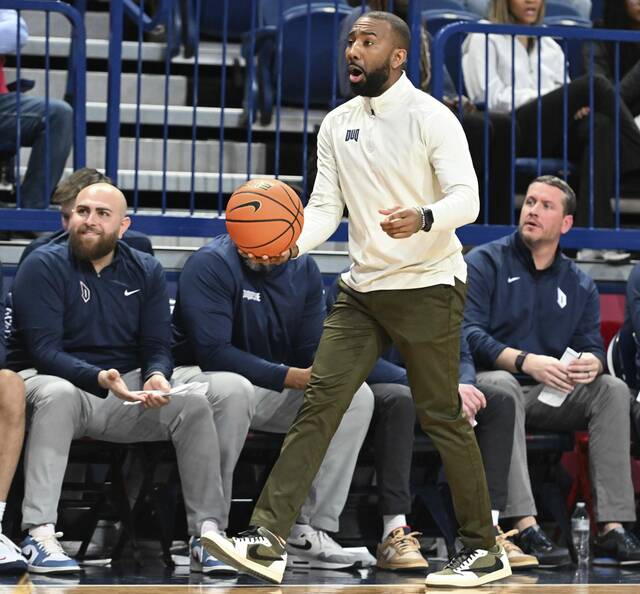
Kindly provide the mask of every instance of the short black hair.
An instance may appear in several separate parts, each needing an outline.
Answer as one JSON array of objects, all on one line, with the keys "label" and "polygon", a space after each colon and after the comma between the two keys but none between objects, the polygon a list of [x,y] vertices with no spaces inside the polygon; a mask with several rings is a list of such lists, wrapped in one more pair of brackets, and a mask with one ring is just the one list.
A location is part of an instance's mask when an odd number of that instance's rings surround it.
[{"label": "short black hair", "polygon": [[378,11],[371,11],[363,14],[358,20],[361,18],[368,18],[385,21],[391,25],[393,33],[400,48],[409,51],[411,42],[411,34],[408,25],[401,18],[390,12]]},{"label": "short black hair", "polygon": [[533,180],[531,183],[540,183],[552,186],[560,190],[564,193],[564,215],[574,215],[577,207],[577,202],[575,193],[569,184],[562,179],[552,175],[542,175]]}]

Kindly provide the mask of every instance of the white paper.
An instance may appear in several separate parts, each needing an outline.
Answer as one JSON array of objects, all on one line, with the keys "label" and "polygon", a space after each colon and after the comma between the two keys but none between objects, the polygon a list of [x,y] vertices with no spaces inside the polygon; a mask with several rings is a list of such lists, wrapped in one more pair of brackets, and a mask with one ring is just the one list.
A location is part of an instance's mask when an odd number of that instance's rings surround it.
[{"label": "white paper", "polygon": [[[555,407],[561,406],[570,392],[562,392],[554,388],[545,385],[545,387],[539,395],[538,400],[550,406]],[[567,365],[582,355],[569,347],[567,347],[560,360],[561,363]]]},{"label": "white paper", "polygon": [[[182,396],[191,395],[206,396],[209,384],[204,382],[193,382],[185,384],[174,387],[168,392],[164,392],[160,390],[138,391],[133,391],[132,394],[142,394],[147,393],[149,394],[165,396],[170,398],[174,396]],[[124,400],[123,405],[137,405],[142,403],[140,401],[130,402]]]}]

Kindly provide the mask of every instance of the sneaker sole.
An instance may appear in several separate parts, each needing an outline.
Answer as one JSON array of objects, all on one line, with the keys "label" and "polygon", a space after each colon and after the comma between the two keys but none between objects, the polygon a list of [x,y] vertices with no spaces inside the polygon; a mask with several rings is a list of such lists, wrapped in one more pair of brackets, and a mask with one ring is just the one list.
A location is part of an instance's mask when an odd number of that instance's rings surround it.
[{"label": "sneaker sole", "polygon": [[339,570],[344,570],[355,569],[359,562],[334,562],[324,561],[317,559],[313,559],[309,560],[299,556],[288,553],[286,566],[289,568],[320,569]]},{"label": "sneaker sole", "polygon": [[204,568],[200,562],[192,558],[190,565],[190,571],[196,573],[201,573],[205,575],[217,574],[238,575],[238,570],[230,566],[224,566],[222,565],[218,567]]},{"label": "sneaker sole", "polygon": [[479,577],[473,578],[465,576],[452,575],[442,576],[437,576],[433,573],[428,575],[425,581],[426,586],[443,586],[467,588],[475,587],[511,576],[512,574],[510,567],[506,566],[499,570]]},{"label": "sneaker sole", "polygon": [[640,564],[640,560],[631,560],[621,561],[617,559],[609,557],[599,557],[593,559],[593,564],[601,566],[623,566],[636,565]]},{"label": "sneaker sole", "polygon": [[69,573],[79,573],[82,571],[80,567],[72,568],[62,568],[58,567],[52,568],[48,568],[40,566],[36,566],[28,565],[28,572],[32,573],[43,574],[56,573],[60,574]]},{"label": "sneaker sole", "polygon": [[509,559],[509,563],[512,569],[522,569],[535,567],[539,567],[540,565],[538,560],[523,560],[519,561],[517,560]]},{"label": "sneaker sole", "polygon": [[24,573],[28,571],[28,566],[26,562],[17,560],[19,561],[14,561],[0,564],[0,574],[19,574]]},{"label": "sneaker sole", "polygon": [[283,574],[272,571],[262,565],[255,563],[244,557],[236,557],[233,545],[223,536],[217,534],[213,534],[209,536],[205,535],[201,536],[201,542],[208,552],[215,557],[241,572],[247,573],[253,576],[266,581],[277,584],[282,583]]},{"label": "sneaker sole", "polygon": [[380,569],[394,571],[414,571],[425,570],[429,567],[427,561],[418,561],[399,564],[400,563],[386,562],[382,560],[378,560],[374,566]]}]

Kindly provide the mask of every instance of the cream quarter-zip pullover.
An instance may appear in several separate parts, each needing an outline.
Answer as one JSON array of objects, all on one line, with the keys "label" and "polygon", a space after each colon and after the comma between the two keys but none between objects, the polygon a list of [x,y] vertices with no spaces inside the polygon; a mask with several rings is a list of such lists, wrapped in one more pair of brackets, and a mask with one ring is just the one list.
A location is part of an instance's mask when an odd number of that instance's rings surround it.
[{"label": "cream quarter-zip pullover", "polygon": [[[302,254],[328,240],[340,222],[346,205],[349,215],[349,252],[352,263],[349,271],[343,274],[343,281],[359,293],[380,290],[421,288],[438,284],[454,285],[456,278],[466,281],[466,266],[461,254],[461,246],[454,229],[475,221],[479,210],[478,186],[465,135],[456,117],[447,107],[413,86],[405,74],[378,98],[356,97],[330,112],[323,121],[318,136],[318,171],[313,191],[305,212],[304,228],[297,244]],[[377,211],[391,206],[431,208],[434,220],[431,231],[417,233],[406,239],[392,239],[380,228],[384,216]]]}]

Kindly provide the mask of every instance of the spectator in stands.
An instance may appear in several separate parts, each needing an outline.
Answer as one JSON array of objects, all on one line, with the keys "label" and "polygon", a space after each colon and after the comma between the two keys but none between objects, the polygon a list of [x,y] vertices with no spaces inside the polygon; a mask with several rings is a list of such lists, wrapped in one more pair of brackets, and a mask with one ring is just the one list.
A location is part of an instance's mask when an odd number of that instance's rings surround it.
[{"label": "spectator in stands", "polygon": [[[62,174],[71,148],[73,138],[72,111],[71,107],[63,101],[52,99],[48,102],[42,97],[29,97],[21,93],[19,97],[20,113],[20,138],[21,146],[31,146],[31,153],[25,177],[20,190],[21,208],[45,208],[47,204],[48,190],[56,185]],[[9,91],[4,73],[4,55],[16,53],[18,49],[16,44],[19,31],[20,47],[28,41],[28,32],[26,24],[16,11],[3,9],[0,12],[0,138],[15,147],[17,140],[18,119],[17,114],[17,94]],[[47,155],[46,130],[48,124],[49,131],[49,169],[46,171]]]},{"label": "spectator in stands", "polygon": [[[233,471],[249,428],[279,433],[288,431],[302,402],[304,389],[309,381],[312,360],[318,343],[326,310],[321,276],[315,261],[307,256],[275,268],[262,267],[241,257],[229,235],[221,235],[193,254],[182,269],[174,314],[176,342],[175,356],[177,365],[174,377],[180,382],[205,381],[210,384],[209,395],[218,431],[216,442],[221,453],[221,468],[226,520],[230,505]],[[331,569],[340,569],[376,563],[372,556],[352,554],[345,550],[327,534],[338,530],[338,520],[347,497],[355,464],[372,415],[373,398],[369,387],[363,384],[358,389],[329,448],[310,493],[287,542],[291,565]]]},{"label": "spectator in stands", "polygon": [[[620,97],[628,107],[637,122],[640,114],[640,43],[620,43],[620,61],[619,65],[620,87]],[[640,4],[634,0],[605,0],[603,18],[595,25],[607,29],[632,30],[640,30]],[[593,68],[594,73],[602,75],[612,82],[615,82],[615,43],[601,42],[593,42],[594,54]],[[585,44],[583,49],[586,69],[590,67],[589,44]]]},{"label": "spectator in stands", "polygon": [[[465,330],[481,382],[497,385],[513,394],[516,404],[516,423],[540,429],[560,431],[588,430],[590,435],[589,462],[599,530],[594,543],[595,562],[606,558],[625,564],[640,562],[640,541],[621,524],[635,521],[634,494],[631,478],[629,451],[629,397],[626,385],[617,379],[604,374],[604,353],[599,324],[599,297],[594,282],[559,250],[560,237],[572,228],[576,202],[574,191],[563,181],[553,176],[541,176],[528,186],[517,232],[476,248],[466,256],[469,274],[465,321]],[[520,532],[517,542],[524,552],[536,555],[537,547],[546,548],[550,543],[535,521],[535,506],[525,481],[514,481],[519,472],[524,475],[526,464],[525,451],[517,452],[524,440],[516,438],[509,481],[511,516],[519,515],[516,525]],[[537,399],[546,386],[568,396],[559,406],[551,406]],[[568,347],[581,354],[569,363],[560,360]]]},{"label": "spectator in stands", "polygon": [[[25,381],[30,420],[25,459],[25,486],[22,527],[29,532],[21,546],[30,571],[38,573],[78,572],[79,565],[65,553],[58,540],[62,535],[54,529],[71,439],[86,436],[106,441],[127,442],[171,440],[176,450],[192,548],[200,550],[199,564],[206,568],[210,558],[198,542],[201,531],[217,530],[222,520],[223,493],[218,474],[218,453],[213,418],[206,399],[193,393],[167,398],[172,370],[169,300],[162,267],[152,256],[131,249],[119,240],[129,225],[124,195],[110,183],[90,185],[79,193],[69,221],[69,243],[44,245],[22,264],[13,283],[14,326],[9,353],[9,366],[18,371]],[[123,406],[124,401],[139,406]]]},{"label": "spectator in stands", "polygon": [[20,550],[9,538],[2,533],[2,521],[6,506],[7,498],[16,467],[21,454],[25,424],[25,393],[23,380],[14,372],[5,368],[6,356],[4,325],[4,303],[2,287],[2,270],[0,265],[0,573],[24,573],[27,569],[27,563]]},{"label": "spectator in stands", "polygon": [[[103,183],[112,184],[111,179],[95,169],[84,167],[74,172],[58,184],[53,194],[51,202],[60,206],[62,229],[52,234],[42,235],[26,246],[21,255],[20,265],[32,251],[43,245],[50,243],[60,243],[68,241],[68,225],[74,206],[76,197],[81,190],[90,185],[97,183]],[[145,234],[128,228],[121,239],[132,248],[154,255],[150,239]]]},{"label": "spectator in stands", "polygon": [[[489,117],[488,126],[489,148],[489,204],[490,222],[494,224],[509,224],[511,220],[508,198],[511,192],[511,175],[505,175],[504,163],[510,159],[511,149],[511,119],[504,114],[492,113]],[[466,96],[459,94],[446,66],[444,67],[443,101],[457,116],[462,106],[461,122],[467,138],[474,168],[479,179],[484,179],[486,153],[484,140],[485,128],[484,116]],[[384,10],[387,4],[387,0],[369,0],[364,6],[360,0],[347,0],[355,9],[341,21],[339,38],[338,65],[340,94],[347,99],[354,96],[350,85],[344,49],[347,45],[347,38],[353,24],[362,13],[374,10]],[[431,36],[423,25],[421,29],[420,60],[421,80],[420,88],[427,93],[431,93],[432,74],[431,69]],[[393,5],[393,13],[408,22],[408,0],[396,0]],[[315,176],[316,155],[312,152],[311,156],[313,167],[308,178],[308,187],[312,187]],[[481,211],[478,220],[484,221],[484,183],[480,183]]]},{"label": "spectator in stands", "polygon": [[[613,220],[610,201],[614,194],[614,120],[615,92],[610,82],[601,76],[595,76],[595,113],[589,115],[589,76],[585,75],[569,83],[567,88],[568,108],[569,158],[578,162],[580,181],[579,187],[580,205],[576,222],[582,226],[589,225],[589,193],[590,189],[589,146],[589,118],[593,117],[595,145],[597,149],[593,190],[594,194],[594,218],[596,227],[610,226]],[[518,37],[514,46],[516,87],[513,107],[518,128],[517,155],[525,157],[537,157],[538,39],[533,37]],[[565,56],[559,44],[550,37],[542,37],[540,41],[541,66],[540,91],[542,98],[542,157],[561,157],[563,153],[563,135],[564,69],[558,66],[565,63]],[[488,76],[491,83],[488,90],[487,109],[507,113],[512,110],[512,37],[508,35],[488,35],[489,53]],[[470,97],[474,102],[485,101],[485,34],[470,34],[464,43],[462,63],[465,82]],[[503,24],[536,25],[542,22],[545,7],[544,0],[492,0],[490,17],[492,22]],[[626,105],[622,103],[620,107],[621,159],[620,164],[622,174],[636,174],[640,169],[640,133]]]},{"label": "spectator in stands", "polygon": [[[462,3],[466,9],[477,14],[482,17],[485,18],[489,16],[491,0],[462,0]],[[583,18],[590,19],[592,4],[592,0],[561,0],[563,4],[571,7],[577,10]],[[611,0],[615,2],[619,0]]]},{"label": "spectator in stands", "polygon": [[[406,23],[393,14],[373,11],[360,17],[352,27],[346,51],[351,83],[358,96],[327,114],[318,136],[318,173],[311,198],[305,210],[305,225],[297,244],[274,259],[251,259],[268,265],[294,259],[326,241],[337,228],[346,205],[350,218],[349,250],[353,264],[340,283],[340,295],[327,319],[302,405],[252,514],[250,531],[230,540],[215,534],[203,536],[205,546],[237,567],[271,581],[281,582],[285,560],[284,539],[288,534],[354,391],[362,384],[387,345],[394,341],[403,353],[420,423],[443,457],[464,546],[442,570],[428,574],[426,585],[473,586],[497,580],[512,574],[507,557],[493,535],[489,498],[480,454],[472,429],[463,417],[457,391],[460,325],[462,320],[466,271],[455,229],[474,220],[478,211],[477,181],[460,123],[447,108],[413,86],[403,71],[411,36]],[[259,542],[274,561],[257,564],[253,542]],[[345,131],[355,133],[359,142],[345,142]]]}]

